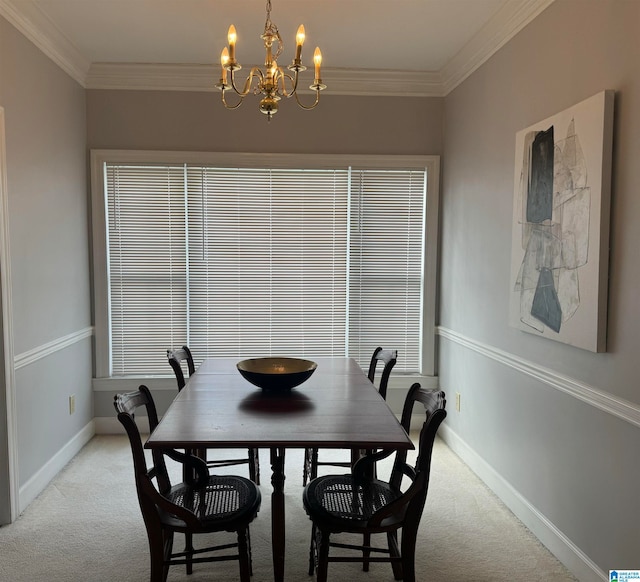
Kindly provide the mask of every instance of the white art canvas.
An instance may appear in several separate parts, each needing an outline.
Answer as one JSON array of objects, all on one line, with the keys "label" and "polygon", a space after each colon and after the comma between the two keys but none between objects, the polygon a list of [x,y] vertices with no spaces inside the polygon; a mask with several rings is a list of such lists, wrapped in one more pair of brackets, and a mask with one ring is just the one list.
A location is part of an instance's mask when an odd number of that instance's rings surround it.
[{"label": "white art canvas", "polygon": [[518,329],[595,352],[606,351],[606,322],[613,112],[614,91],[604,91],[560,113],[516,133],[514,203],[510,297],[510,324]]}]

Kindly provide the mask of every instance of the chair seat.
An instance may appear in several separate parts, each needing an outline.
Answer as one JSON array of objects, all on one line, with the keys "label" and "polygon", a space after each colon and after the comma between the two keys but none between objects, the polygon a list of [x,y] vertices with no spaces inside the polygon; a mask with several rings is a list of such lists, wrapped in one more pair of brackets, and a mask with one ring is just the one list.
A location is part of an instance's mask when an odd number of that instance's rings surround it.
[{"label": "chair seat", "polygon": [[[303,500],[306,511],[314,523],[322,524],[321,527],[336,532],[357,532],[363,529],[370,529],[369,521],[373,514],[397,499],[403,494],[399,491],[394,489],[387,483],[376,479],[363,482],[356,483],[352,475],[331,475],[315,479],[304,489]],[[393,528],[397,527],[398,520],[387,521],[380,527],[380,531],[384,531],[389,527]]]},{"label": "chair seat", "polygon": [[[254,518],[260,506],[261,496],[259,489],[251,480],[238,476],[210,476],[207,483],[204,487],[195,487],[181,483],[171,488],[164,496],[174,504],[186,508],[195,514],[199,521],[203,532],[224,530],[227,523],[232,530],[237,529],[237,524],[245,519],[248,523]],[[187,527],[182,520],[163,512],[162,521],[177,531]],[[188,528],[191,532],[194,528]]]}]

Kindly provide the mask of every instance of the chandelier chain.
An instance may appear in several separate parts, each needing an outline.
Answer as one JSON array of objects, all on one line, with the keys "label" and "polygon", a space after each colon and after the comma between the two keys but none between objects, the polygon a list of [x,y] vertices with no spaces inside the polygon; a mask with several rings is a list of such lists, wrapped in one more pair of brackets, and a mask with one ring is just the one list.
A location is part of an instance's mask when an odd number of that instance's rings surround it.
[{"label": "chandelier chain", "polygon": [[266,14],[265,31],[269,29],[273,26],[273,24],[270,17],[271,11],[271,0],[267,0],[266,9]]}]

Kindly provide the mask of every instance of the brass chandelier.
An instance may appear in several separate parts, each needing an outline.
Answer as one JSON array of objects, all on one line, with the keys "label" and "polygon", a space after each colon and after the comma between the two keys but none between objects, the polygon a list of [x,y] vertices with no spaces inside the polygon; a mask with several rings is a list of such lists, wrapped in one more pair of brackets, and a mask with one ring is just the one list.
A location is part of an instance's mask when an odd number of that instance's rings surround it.
[{"label": "brass chandelier", "polygon": [[[228,31],[228,46],[221,51],[221,81],[216,86],[222,93],[222,102],[227,109],[237,109],[249,93],[262,96],[258,109],[267,116],[268,122],[278,111],[278,102],[283,97],[294,97],[301,108],[308,110],[315,108],[318,104],[320,91],[326,88],[321,79],[320,72],[322,57],[320,50],[317,46],[313,57],[315,69],[314,82],[309,88],[315,92],[315,101],[310,105],[306,105],[301,102],[298,95],[298,85],[299,73],[305,71],[306,67],[301,62],[301,52],[305,37],[305,30],[303,24],[298,28],[296,39],[296,56],[287,68],[292,73],[287,73],[276,63],[284,47],[282,39],[276,25],[271,20],[271,0],[267,0],[265,29],[262,36],[266,53],[264,72],[260,67],[252,67],[241,91],[236,84],[236,72],[242,68],[235,58],[235,49],[237,37],[235,27],[231,25]],[[224,94],[231,89],[240,99],[234,104],[228,104]]]}]

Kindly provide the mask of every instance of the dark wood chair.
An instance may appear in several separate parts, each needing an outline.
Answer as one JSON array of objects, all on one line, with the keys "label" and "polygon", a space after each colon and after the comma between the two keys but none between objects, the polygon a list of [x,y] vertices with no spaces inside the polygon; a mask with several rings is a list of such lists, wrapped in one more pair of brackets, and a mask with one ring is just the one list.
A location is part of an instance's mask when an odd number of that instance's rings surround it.
[{"label": "dark wood chair", "polygon": [[[249,448],[246,457],[225,459],[210,459],[206,450],[197,452],[199,457],[205,459],[208,467],[214,469],[221,467],[232,466],[243,464],[248,464],[249,468],[249,476],[252,481],[259,485],[260,481],[259,457],[257,448]],[[189,377],[195,372],[195,366],[193,357],[189,347],[185,345],[178,349],[172,350],[167,350],[167,355],[168,361],[174,371],[179,391],[186,385],[185,371],[183,367],[185,363]]]},{"label": "dark wood chair", "polygon": [[[375,377],[378,363],[381,362],[383,366],[378,387],[378,391],[382,397],[386,400],[388,382],[391,372],[397,361],[397,350],[385,349],[381,347],[377,347],[372,354],[368,371],[368,377],[371,382],[375,384]],[[351,461],[325,461],[319,460],[319,453],[318,448],[306,448],[303,469],[303,487],[309,481],[316,478],[319,466],[350,467],[365,451],[352,450]]]},{"label": "dark wood chair", "polygon": [[[332,475],[316,478],[305,487],[303,494],[303,505],[313,523],[309,567],[309,575],[317,568],[317,582],[327,582],[328,562],[362,562],[364,571],[368,570],[370,562],[391,562],[396,581],[415,582],[415,550],[418,527],[427,497],[433,446],[438,428],[446,416],[444,391],[426,390],[416,383],[412,385],[406,398],[402,415],[402,425],[408,431],[415,402],[425,405],[426,419],[420,433],[418,458],[414,466],[407,464],[407,451],[397,451],[389,482],[384,482],[372,477],[371,465],[390,455],[392,451],[383,451],[364,457],[357,462],[351,475]],[[363,545],[330,542],[331,534],[347,532],[363,535]],[[372,547],[371,536],[378,533],[387,534],[387,548]],[[332,547],[358,551],[358,555],[329,556]],[[402,530],[400,547],[397,535]]]},{"label": "dark wood chair", "polygon": [[183,368],[183,362],[187,367],[188,377],[195,373],[195,366],[192,354],[189,348],[185,345],[178,349],[172,350],[167,350],[167,356],[169,363],[173,370],[175,375],[178,387],[178,391],[182,390],[186,384],[186,380]]},{"label": "dark wood chair", "polygon": [[[157,425],[158,421],[156,409],[151,394],[146,386],[140,386],[139,390],[114,396],[114,404],[119,420],[125,428],[131,444],[137,493],[147,532],[150,551],[150,582],[166,582],[170,565],[186,565],[187,574],[191,574],[194,563],[220,561],[234,559],[239,560],[240,578],[241,582],[249,582],[252,571],[249,529],[249,525],[255,518],[261,505],[261,493],[254,481],[238,476],[212,476],[201,459],[172,450],[154,449],[152,453],[153,467],[148,467],[139,430],[134,415],[137,409],[144,408],[148,416],[151,432]],[[218,532],[223,531],[236,532],[238,541],[194,550],[192,541],[195,534]],[[165,456],[190,467],[184,474],[192,475],[189,481],[172,485],[166,466]],[[186,546],[184,552],[173,552],[173,539],[176,532],[185,534]],[[219,552],[237,547],[237,553]]]}]

